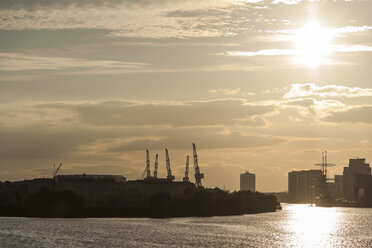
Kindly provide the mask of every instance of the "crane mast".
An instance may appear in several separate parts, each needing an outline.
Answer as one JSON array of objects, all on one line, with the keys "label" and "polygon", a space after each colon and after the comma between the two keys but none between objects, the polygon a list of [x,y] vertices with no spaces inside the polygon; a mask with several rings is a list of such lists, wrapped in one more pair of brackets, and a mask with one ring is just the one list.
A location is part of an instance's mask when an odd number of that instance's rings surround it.
[{"label": "crane mast", "polygon": [[158,154],[156,154],[155,162],[154,171],[154,175],[153,173],[155,179],[156,177],[157,179],[158,165]]},{"label": "crane mast", "polygon": [[183,178],[183,182],[189,182],[189,174],[188,176],[189,172],[189,156],[187,156],[186,159],[186,163],[185,176]]},{"label": "crane mast", "polygon": [[146,177],[149,178],[151,177],[150,169],[150,165],[149,152],[147,148],[146,153]]},{"label": "crane mast", "polygon": [[62,163],[60,163],[58,167],[57,168],[56,170],[55,167],[55,163],[54,166],[54,173],[53,177],[56,177],[58,173],[59,172],[62,165]]},{"label": "crane mast", "polygon": [[57,166],[57,170],[55,164],[54,164],[53,179],[53,188],[55,191],[55,186],[57,178],[56,175],[57,177],[58,172],[59,172],[62,165],[62,163],[60,163],[58,167]]},{"label": "crane mast", "polygon": [[324,151],[323,153],[322,151],[322,163],[315,164],[316,166],[320,166],[321,168],[321,198],[323,199],[327,198],[327,193],[328,195],[327,188],[327,181],[331,180],[332,179],[328,179],[327,176],[328,167],[332,167],[336,165],[328,163],[327,152],[328,151]]},{"label": "crane mast", "polygon": [[170,164],[169,154],[167,148],[165,149],[166,155],[166,164],[167,174],[167,178],[168,180],[173,181],[175,178],[175,176],[173,176],[171,171]]},{"label": "crane mast", "polygon": [[198,160],[197,156],[196,147],[195,143],[193,143],[193,157],[194,161],[195,177],[195,183],[197,188],[201,188],[202,186],[201,179],[205,178],[203,173],[200,173],[200,169],[198,165]]}]

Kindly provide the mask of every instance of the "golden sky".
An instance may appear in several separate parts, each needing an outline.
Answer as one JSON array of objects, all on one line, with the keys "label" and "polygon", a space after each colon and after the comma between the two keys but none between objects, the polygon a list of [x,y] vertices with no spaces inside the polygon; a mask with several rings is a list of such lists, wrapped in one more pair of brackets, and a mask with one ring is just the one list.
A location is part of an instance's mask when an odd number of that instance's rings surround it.
[{"label": "golden sky", "polygon": [[293,170],[317,168],[313,164],[321,162],[321,152],[327,149],[330,162],[337,164],[330,174],[341,174],[351,157],[364,157],[370,162],[372,158],[372,85],[371,78],[372,48],[372,1],[228,0],[161,0],[157,1],[145,0],[59,0],[4,0],[0,5],[0,181],[52,176],[53,163],[63,162],[62,174],[83,173],[121,174],[130,179],[140,178],[145,167],[146,148],[150,149],[151,169],[154,164],[155,154],[159,152],[159,175],[165,177],[165,147],[170,151],[171,166],[177,180],[182,180],[187,155],[192,155],[192,141],[197,145],[201,172],[205,173],[204,186],[236,190],[239,185],[239,174],[246,170],[256,174],[257,191],[283,191],[287,189],[287,172]]}]

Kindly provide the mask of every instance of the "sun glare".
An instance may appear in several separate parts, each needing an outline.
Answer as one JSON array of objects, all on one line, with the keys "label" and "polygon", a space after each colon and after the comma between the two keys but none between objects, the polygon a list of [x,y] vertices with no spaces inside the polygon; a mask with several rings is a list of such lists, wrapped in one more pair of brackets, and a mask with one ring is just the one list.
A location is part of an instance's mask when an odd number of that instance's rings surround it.
[{"label": "sun glare", "polygon": [[331,50],[330,49],[332,39],[331,34],[327,29],[321,26],[317,20],[310,20],[301,28],[297,29],[294,35],[294,41],[297,57],[298,55],[297,62],[307,65],[311,67],[316,67],[322,64],[326,64],[326,58],[329,54]]},{"label": "sun glare", "polygon": [[338,224],[340,216],[340,212],[334,208],[310,207],[304,204],[300,204],[298,205],[293,205],[288,208],[290,215],[290,221],[287,227],[287,231],[293,235],[292,239],[288,242],[293,242],[290,246],[297,247],[320,247],[327,246],[323,244],[330,244],[333,238],[339,227]]}]

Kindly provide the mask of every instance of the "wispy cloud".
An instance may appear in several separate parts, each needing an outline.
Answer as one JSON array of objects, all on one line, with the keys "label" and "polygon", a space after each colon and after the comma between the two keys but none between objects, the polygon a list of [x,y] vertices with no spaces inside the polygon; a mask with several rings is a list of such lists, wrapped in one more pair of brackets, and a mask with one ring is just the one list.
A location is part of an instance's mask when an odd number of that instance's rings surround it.
[{"label": "wispy cloud", "polygon": [[271,3],[276,4],[280,4],[280,3],[288,5],[294,5],[299,3],[303,1],[301,0],[275,0]]},{"label": "wispy cloud", "polygon": [[[301,53],[295,49],[277,49],[273,48],[275,49],[264,49],[256,51],[228,51],[224,53],[220,53],[217,55],[238,56],[244,56],[248,57],[257,56],[273,56],[294,55],[300,55]],[[356,52],[368,52],[372,51],[372,46],[360,45],[333,45],[329,47],[329,52],[347,52],[345,53],[351,52],[349,53]]]},{"label": "wispy cloud", "polygon": [[[3,19],[0,23],[0,29],[7,30],[51,30],[74,29],[92,29],[107,30],[111,36],[120,37],[168,38],[173,37],[183,38],[188,37],[215,37],[233,35],[232,31],[226,28],[221,28],[226,26],[226,20],[231,18],[227,15],[223,15],[233,6],[243,4],[239,1],[231,1],[225,0],[215,1],[209,0],[201,2],[197,1],[158,1],[156,2],[144,1],[112,1],[107,3],[103,1],[90,2],[84,1],[82,5],[79,1],[70,0],[67,5],[61,4],[47,4],[52,1],[44,1],[46,4],[15,4],[6,9],[0,9],[0,15]],[[181,8],[183,12],[181,15],[169,15],[166,13],[179,13]]]},{"label": "wispy cloud", "polygon": [[[365,32],[371,30],[372,30],[372,26],[362,25],[364,26],[353,26],[333,27],[322,27],[328,34],[332,36],[337,35],[348,33],[354,33]],[[269,30],[265,31],[268,33],[272,33],[277,34],[277,33],[282,34],[294,35],[298,33],[300,30],[300,28],[294,28],[290,29]],[[291,37],[287,37],[288,40]]]},{"label": "wispy cloud", "polygon": [[345,122],[354,123],[359,123],[372,124],[372,106],[368,105],[363,105],[365,106],[358,106],[350,107],[346,110],[330,112],[329,115],[322,119],[325,121],[341,123]]},{"label": "wispy cloud", "polygon": [[213,93],[222,96],[249,96],[254,95],[254,93],[243,90],[242,90],[239,88],[233,88],[235,89],[229,88],[224,88],[222,89],[213,89],[208,91],[211,93]]},{"label": "wispy cloud", "polygon": [[37,70],[57,70],[62,69],[85,68],[89,68],[91,71],[98,68],[103,69],[135,69],[143,67],[148,65],[144,63],[130,62],[107,60],[91,60],[79,58],[55,57],[36,56],[18,53],[0,53],[0,71],[14,71]]},{"label": "wispy cloud", "polygon": [[371,52],[372,50],[372,46],[358,45],[353,45],[349,46],[345,45],[336,45],[334,46],[333,47],[333,51],[340,52],[350,53],[355,52]]},{"label": "wispy cloud", "polygon": [[264,50],[252,51],[228,51],[225,53],[224,54],[228,56],[245,56],[249,57],[256,56],[269,56],[288,55],[294,55],[298,54],[297,51],[296,51],[292,49],[262,49]]},{"label": "wispy cloud", "polygon": [[284,94],[283,98],[297,98],[313,96],[322,97],[353,97],[368,96],[372,96],[372,88],[366,88],[350,87],[338,85],[331,85],[319,86],[313,83],[305,83],[303,84],[291,84],[291,88],[288,92]]}]

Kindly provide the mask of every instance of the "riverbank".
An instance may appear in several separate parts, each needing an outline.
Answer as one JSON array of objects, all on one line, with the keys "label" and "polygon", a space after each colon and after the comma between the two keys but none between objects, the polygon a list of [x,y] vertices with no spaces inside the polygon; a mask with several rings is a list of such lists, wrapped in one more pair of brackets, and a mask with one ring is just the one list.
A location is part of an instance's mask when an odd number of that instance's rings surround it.
[{"label": "riverbank", "polygon": [[84,195],[78,194],[72,191],[51,191],[47,189],[43,189],[29,196],[22,204],[14,205],[0,205],[0,216],[37,217],[53,218],[57,217],[70,218],[103,217],[147,217],[158,218],[181,217],[190,217],[194,216],[201,217],[250,214],[276,211],[280,205],[277,201],[275,196],[256,192],[244,191],[228,193],[217,188],[215,189],[200,189],[193,191],[188,191],[182,194],[158,193],[150,195],[132,192],[117,192],[106,194],[94,194]]}]

